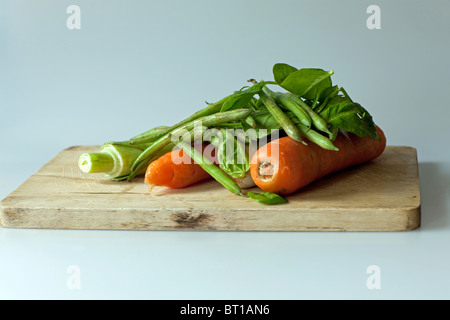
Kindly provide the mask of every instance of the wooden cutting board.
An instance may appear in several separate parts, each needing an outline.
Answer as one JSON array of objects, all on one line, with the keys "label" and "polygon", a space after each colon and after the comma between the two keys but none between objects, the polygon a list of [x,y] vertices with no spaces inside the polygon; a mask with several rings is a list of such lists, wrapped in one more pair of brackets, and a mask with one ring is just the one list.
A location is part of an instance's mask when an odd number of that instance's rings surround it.
[{"label": "wooden cutting board", "polygon": [[417,229],[420,225],[420,197],[416,148],[390,145],[379,158],[369,163],[334,174],[315,182],[294,195],[288,197],[288,203],[280,205],[265,205],[233,194],[213,180],[179,190],[156,187],[150,193],[148,186],[143,183],[143,177],[131,182],[124,181],[116,182],[106,180],[102,174],[86,174],[80,171],[77,164],[80,153],[98,151],[98,146],[74,146],[62,151],[1,202],[0,211],[1,224],[5,227],[22,228],[79,229],[162,230],[217,230],[240,231],[404,231]]}]

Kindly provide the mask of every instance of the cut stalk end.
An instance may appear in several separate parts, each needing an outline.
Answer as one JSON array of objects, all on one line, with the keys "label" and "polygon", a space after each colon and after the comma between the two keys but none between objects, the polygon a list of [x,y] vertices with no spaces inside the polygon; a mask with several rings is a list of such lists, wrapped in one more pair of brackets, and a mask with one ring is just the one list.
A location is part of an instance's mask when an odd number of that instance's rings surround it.
[{"label": "cut stalk end", "polygon": [[114,160],[112,156],[108,153],[104,152],[99,152],[97,153],[83,153],[80,157],[78,163],[80,170],[86,173],[96,173],[105,172],[103,173],[110,172],[114,167]]}]

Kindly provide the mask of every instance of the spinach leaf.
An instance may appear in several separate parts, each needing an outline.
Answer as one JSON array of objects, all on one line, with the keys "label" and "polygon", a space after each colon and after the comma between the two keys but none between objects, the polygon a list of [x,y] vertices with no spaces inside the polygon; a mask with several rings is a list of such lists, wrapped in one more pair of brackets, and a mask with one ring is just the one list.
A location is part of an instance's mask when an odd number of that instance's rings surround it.
[{"label": "spinach leaf", "polygon": [[297,69],[296,68],[284,63],[278,63],[273,66],[273,71],[274,79],[277,84],[281,83],[292,73],[297,71]]},{"label": "spinach leaf", "polygon": [[268,205],[287,203],[287,200],[279,195],[274,193],[266,192],[265,191],[260,193],[250,192],[247,193],[247,196],[254,200],[256,200],[264,204],[270,204]]},{"label": "spinach leaf", "polygon": [[259,93],[264,85],[264,83],[258,83],[246,88],[239,91],[234,92],[224,103],[221,108],[221,112],[248,107],[255,94]]},{"label": "spinach leaf", "polygon": [[324,94],[327,94],[322,103],[321,103],[313,109],[317,113],[319,113],[323,111],[326,107],[330,105],[334,105],[345,102],[353,102],[349,96],[340,94],[342,88],[337,87],[339,86],[334,86],[329,89],[325,91],[324,90]]},{"label": "spinach leaf", "polygon": [[340,88],[336,85],[335,85],[325,89],[322,93],[322,99],[318,101],[320,103],[312,107],[316,113],[319,113],[327,103],[329,100],[338,96]]},{"label": "spinach leaf", "polygon": [[275,82],[284,89],[290,92],[300,96],[305,99],[315,100],[316,99],[322,99],[324,90],[332,86],[331,76],[335,72],[331,71],[326,71],[322,69],[312,68],[303,68],[298,70],[295,68],[286,64],[275,64],[273,68],[273,74]]},{"label": "spinach leaf", "polygon": [[367,136],[373,139],[377,139],[377,131],[371,115],[359,104],[353,102],[347,97],[337,96],[328,102],[320,113],[320,114],[327,122],[333,126],[349,132],[351,132],[361,137]]}]

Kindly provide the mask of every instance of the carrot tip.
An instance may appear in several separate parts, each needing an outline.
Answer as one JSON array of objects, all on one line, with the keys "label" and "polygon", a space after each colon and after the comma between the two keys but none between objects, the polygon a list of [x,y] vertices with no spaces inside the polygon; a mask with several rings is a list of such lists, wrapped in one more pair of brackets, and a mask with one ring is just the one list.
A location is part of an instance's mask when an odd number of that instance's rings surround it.
[{"label": "carrot tip", "polygon": [[156,185],[154,184],[150,184],[149,187],[149,192],[151,192]]}]

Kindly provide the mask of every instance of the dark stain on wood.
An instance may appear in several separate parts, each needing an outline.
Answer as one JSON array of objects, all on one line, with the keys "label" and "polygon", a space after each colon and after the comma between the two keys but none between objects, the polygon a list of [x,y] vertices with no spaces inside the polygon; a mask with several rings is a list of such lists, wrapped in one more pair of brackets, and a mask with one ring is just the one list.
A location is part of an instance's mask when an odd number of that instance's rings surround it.
[{"label": "dark stain on wood", "polygon": [[177,213],[172,215],[172,220],[177,223],[176,228],[199,229],[208,229],[212,218],[209,214],[201,213],[197,214],[193,213],[188,212],[184,213]]}]

